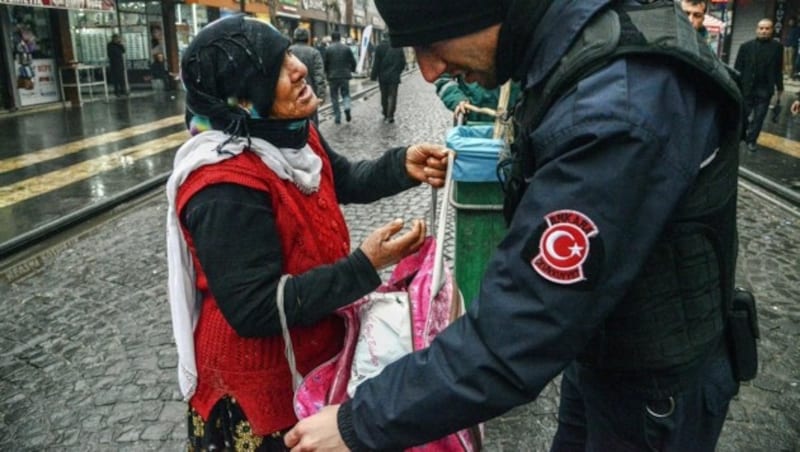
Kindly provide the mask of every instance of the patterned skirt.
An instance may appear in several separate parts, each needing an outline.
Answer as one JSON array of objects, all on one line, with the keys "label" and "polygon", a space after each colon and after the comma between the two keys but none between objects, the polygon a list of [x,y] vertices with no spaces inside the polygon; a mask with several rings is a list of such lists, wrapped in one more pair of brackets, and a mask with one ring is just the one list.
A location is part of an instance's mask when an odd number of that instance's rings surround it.
[{"label": "patterned skirt", "polygon": [[231,452],[283,452],[288,451],[283,442],[283,436],[287,431],[277,432],[267,436],[258,436],[253,433],[249,422],[245,417],[243,412],[234,399],[226,397],[216,403],[206,422],[190,405],[187,420],[188,432],[188,438],[187,451],[192,452],[220,451]]}]

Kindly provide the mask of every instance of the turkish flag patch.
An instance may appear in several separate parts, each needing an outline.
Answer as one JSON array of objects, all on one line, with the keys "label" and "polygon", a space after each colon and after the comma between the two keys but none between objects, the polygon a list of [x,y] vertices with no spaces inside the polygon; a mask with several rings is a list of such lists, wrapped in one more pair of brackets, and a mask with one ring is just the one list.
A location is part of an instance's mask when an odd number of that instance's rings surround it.
[{"label": "turkish flag patch", "polygon": [[546,224],[538,240],[538,251],[531,242],[530,264],[535,271],[544,278],[554,283],[565,285],[579,283],[587,280],[585,265],[589,259],[592,251],[592,244],[599,231],[595,224],[586,214],[573,210],[558,210],[544,216]]}]

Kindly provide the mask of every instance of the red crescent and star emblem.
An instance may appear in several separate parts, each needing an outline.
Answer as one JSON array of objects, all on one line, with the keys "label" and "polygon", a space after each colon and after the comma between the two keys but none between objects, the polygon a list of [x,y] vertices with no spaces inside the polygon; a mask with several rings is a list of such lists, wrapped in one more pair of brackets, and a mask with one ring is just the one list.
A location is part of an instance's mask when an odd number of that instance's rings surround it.
[{"label": "red crescent and star emblem", "polygon": [[530,261],[534,270],[547,280],[560,284],[572,284],[585,280],[583,265],[589,255],[590,247],[589,239],[599,233],[596,225],[585,215],[575,210],[560,210],[548,214],[544,217],[548,226],[541,236],[539,243],[539,253]]}]

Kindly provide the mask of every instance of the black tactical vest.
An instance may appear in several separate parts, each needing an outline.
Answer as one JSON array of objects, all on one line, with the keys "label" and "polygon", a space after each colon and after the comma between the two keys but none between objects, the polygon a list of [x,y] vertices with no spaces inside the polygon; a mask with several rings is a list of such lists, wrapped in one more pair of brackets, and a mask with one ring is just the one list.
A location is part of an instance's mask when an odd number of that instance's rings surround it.
[{"label": "black tactical vest", "polygon": [[[536,167],[535,156],[528,138],[552,105],[582,79],[618,58],[639,55],[658,55],[671,64],[677,63],[710,90],[703,92],[727,103],[723,111],[730,115],[723,123],[731,127],[723,134],[715,158],[701,170],[694,184],[679,204],[659,241],[632,287],[579,358],[579,362],[591,368],[618,375],[682,375],[696,367],[709,352],[719,346],[732,294],[737,246],[735,219],[737,194],[738,150],[741,122],[741,95],[730,69],[715,56],[685,18],[678,2],[658,1],[635,7],[615,5],[597,15],[586,27],[558,66],[539,89],[528,90],[513,114],[516,135],[512,150],[510,172],[505,175],[506,217],[508,222]],[[650,382],[646,388],[636,388],[656,396],[675,389],[681,382],[681,378]]]}]

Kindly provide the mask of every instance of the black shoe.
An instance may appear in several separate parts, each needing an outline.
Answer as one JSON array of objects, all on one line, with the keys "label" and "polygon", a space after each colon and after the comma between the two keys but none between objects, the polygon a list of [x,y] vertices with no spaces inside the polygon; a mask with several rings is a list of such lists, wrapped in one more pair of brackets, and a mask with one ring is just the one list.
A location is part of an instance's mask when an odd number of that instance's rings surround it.
[{"label": "black shoe", "polygon": [[352,118],[351,119],[351,114],[350,110],[345,110],[345,117],[347,122],[350,122]]},{"label": "black shoe", "polygon": [[393,117],[389,117],[387,120],[388,123],[394,123],[395,121]]}]

